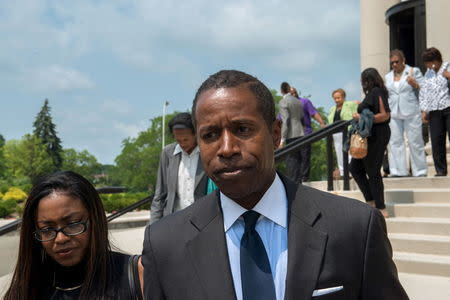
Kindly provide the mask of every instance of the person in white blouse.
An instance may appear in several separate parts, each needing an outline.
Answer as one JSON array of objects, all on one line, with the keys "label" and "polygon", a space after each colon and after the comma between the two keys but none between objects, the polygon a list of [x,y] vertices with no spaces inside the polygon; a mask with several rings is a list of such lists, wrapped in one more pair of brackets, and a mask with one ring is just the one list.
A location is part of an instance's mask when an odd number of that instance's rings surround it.
[{"label": "person in white blouse", "polygon": [[412,176],[426,176],[427,172],[427,166],[424,148],[424,143],[422,133],[422,124],[421,113],[419,105],[418,95],[419,85],[423,78],[421,72],[418,68],[412,67],[406,64],[404,55],[401,50],[396,49],[391,51],[390,56],[390,62],[392,69],[385,77],[385,85],[389,93],[389,104],[391,111],[391,119],[390,123],[391,135],[389,143],[389,165],[391,176],[396,177],[409,175],[409,169],[406,157],[405,134],[407,137],[410,155],[411,169]]},{"label": "person in white blouse", "polygon": [[421,109],[428,113],[433,158],[436,171],[435,176],[447,176],[447,164],[445,144],[446,136],[450,139],[450,62],[443,62],[441,52],[437,49],[432,47],[425,50],[422,56],[423,61],[427,69],[423,83],[422,82],[419,95],[420,105]]}]

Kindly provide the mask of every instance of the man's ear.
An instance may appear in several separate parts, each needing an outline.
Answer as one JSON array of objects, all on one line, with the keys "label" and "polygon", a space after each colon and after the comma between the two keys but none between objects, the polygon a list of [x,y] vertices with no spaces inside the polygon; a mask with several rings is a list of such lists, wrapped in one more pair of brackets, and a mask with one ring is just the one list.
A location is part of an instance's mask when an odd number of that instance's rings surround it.
[{"label": "man's ear", "polygon": [[272,127],[272,134],[274,150],[278,149],[279,146],[281,141],[281,131],[282,121],[278,119],[277,119],[273,122]]}]

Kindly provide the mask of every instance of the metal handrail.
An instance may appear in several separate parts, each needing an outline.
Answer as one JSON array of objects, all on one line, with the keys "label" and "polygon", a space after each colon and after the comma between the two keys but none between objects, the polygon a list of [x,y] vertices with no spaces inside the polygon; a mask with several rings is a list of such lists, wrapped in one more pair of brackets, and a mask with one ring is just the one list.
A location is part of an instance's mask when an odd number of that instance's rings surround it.
[{"label": "metal handrail", "polygon": [[[346,140],[348,126],[351,124],[351,121],[339,120],[309,135],[301,137],[282,148],[275,151],[275,160],[278,162],[291,153],[299,150],[303,147],[311,144],[325,138],[327,139],[327,191],[333,191],[333,168],[332,139],[332,135],[339,132],[343,132],[343,140]],[[343,160],[344,174],[343,178],[344,182],[344,190],[350,190],[349,180],[348,159],[348,152],[343,150]]]},{"label": "metal handrail", "polygon": [[[275,161],[279,162],[281,160],[291,153],[299,150],[303,147],[309,145],[322,139],[327,137],[327,144],[328,168],[327,175],[328,181],[328,190],[333,190],[332,163],[332,156],[331,137],[334,133],[343,132],[343,136],[345,137],[347,132],[347,128],[351,121],[340,120],[321,129],[309,135],[299,138],[291,143],[280,149],[276,150],[274,155]],[[109,222],[152,201],[154,195],[151,195],[126,207],[107,217],[107,221]],[[0,236],[15,230],[19,228],[21,223],[21,219],[19,219],[0,227]],[[349,190],[348,155],[344,150],[344,190]],[[106,188],[101,188],[97,189],[100,193],[108,191],[121,192],[125,191],[123,187],[110,187]]]}]

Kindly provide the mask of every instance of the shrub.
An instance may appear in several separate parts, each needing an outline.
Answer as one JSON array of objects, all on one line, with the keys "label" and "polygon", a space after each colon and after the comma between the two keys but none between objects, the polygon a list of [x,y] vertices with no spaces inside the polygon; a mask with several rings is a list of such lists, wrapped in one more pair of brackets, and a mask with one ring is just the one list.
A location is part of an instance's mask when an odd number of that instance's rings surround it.
[{"label": "shrub", "polygon": [[20,188],[14,187],[10,187],[7,192],[3,195],[3,200],[13,200],[17,202],[21,202],[25,200],[27,198],[27,194],[22,190]]},{"label": "shrub", "polygon": [[17,202],[15,200],[11,199],[7,200],[0,200],[0,217],[2,217],[2,218],[11,214],[16,211]]},{"label": "shrub", "polygon": [[148,196],[148,194],[143,192],[139,192],[141,193],[128,193],[106,194],[102,194],[100,195],[104,206],[105,211],[110,212],[116,211],[124,208]]}]

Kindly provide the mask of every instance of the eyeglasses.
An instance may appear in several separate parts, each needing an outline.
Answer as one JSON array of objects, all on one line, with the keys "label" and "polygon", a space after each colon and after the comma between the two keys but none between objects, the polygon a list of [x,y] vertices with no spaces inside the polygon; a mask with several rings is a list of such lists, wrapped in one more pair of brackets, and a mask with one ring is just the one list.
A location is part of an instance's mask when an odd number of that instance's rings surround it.
[{"label": "eyeglasses", "polygon": [[34,232],[33,233],[35,239],[42,242],[50,241],[55,239],[59,232],[61,232],[65,235],[70,237],[71,236],[75,236],[84,233],[86,230],[89,223],[87,219],[86,221],[83,221],[72,223],[58,229],[54,228],[39,229]]},{"label": "eyeglasses", "polygon": [[397,60],[394,60],[396,61],[391,61],[390,64],[392,65],[397,64],[401,61]]}]

